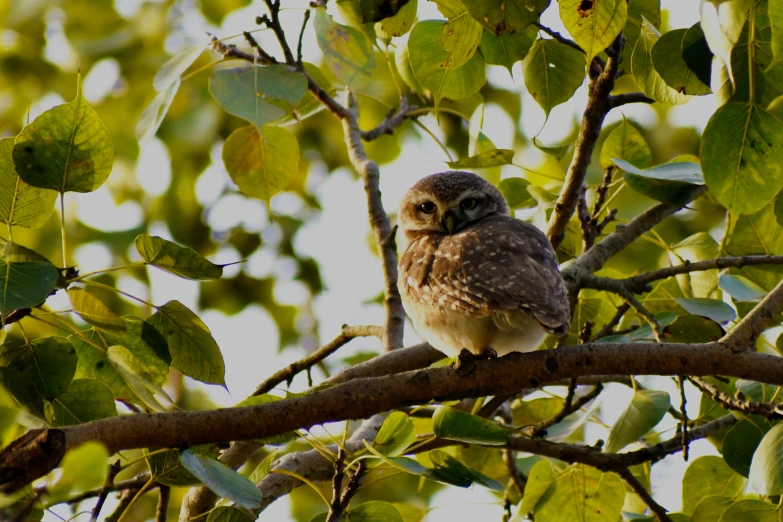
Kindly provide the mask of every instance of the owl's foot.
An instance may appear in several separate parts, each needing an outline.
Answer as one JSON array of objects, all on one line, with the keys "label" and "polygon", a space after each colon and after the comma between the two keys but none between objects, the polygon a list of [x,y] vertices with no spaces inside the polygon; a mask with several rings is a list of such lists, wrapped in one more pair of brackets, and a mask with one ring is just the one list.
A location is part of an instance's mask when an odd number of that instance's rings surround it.
[{"label": "owl's foot", "polygon": [[478,357],[468,350],[463,348],[456,358],[452,368],[459,376],[463,377],[467,376],[475,370],[475,361]]}]

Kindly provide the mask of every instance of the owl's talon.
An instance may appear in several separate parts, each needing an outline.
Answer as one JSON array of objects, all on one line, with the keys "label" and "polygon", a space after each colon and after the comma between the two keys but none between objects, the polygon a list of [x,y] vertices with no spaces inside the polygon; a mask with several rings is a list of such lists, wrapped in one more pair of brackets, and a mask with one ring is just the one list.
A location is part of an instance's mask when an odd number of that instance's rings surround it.
[{"label": "owl's talon", "polygon": [[460,376],[463,377],[467,376],[475,370],[475,364],[476,356],[467,349],[463,348],[456,358],[453,367],[454,371]]}]

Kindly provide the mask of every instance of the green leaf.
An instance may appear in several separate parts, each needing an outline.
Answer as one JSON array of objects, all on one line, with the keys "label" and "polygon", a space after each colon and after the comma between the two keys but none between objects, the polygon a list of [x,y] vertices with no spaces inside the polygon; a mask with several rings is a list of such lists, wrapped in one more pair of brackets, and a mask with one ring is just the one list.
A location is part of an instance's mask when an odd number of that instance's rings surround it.
[{"label": "green leaf", "polygon": [[135,129],[135,135],[140,147],[144,147],[156,134],[166,115],[181,84],[179,80],[175,80],[165,91],[158,93],[142,111]]},{"label": "green leaf", "polygon": [[[655,69],[667,85],[679,93],[686,95],[704,95],[712,93],[709,85],[702,82],[699,78],[689,67],[685,59],[686,49],[703,49],[707,47],[702,33],[690,29],[678,29],[667,32],[653,45],[651,56]],[[700,42],[704,42],[704,47],[696,47]],[[694,26],[698,29],[698,25]]]},{"label": "green leaf", "polygon": [[743,499],[734,503],[726,509],[720,517],[719,522],[778,522],[780,519],[780,508],[770,503],[754,499]]},{"label": "green leaf", "polygon": [[44,406],[42,398],[33,382],[11,367],[0,366],[0,385],[19,405],[30,413],[42,419],[45,418]]},{"label": "green leaf", "polygon": [[686,204],[692,197],[695,190],[704,183],[701,172],[702,168],[698,163],[683,162],[669,163],[642,170],[619,158],[611,158],[617,167],[624,171],[624,179],[627,185],[635,191],[658,201],[679,206]]},{"label": "green leaf", "polygon": [[698,23],[687,29],[682,41],[682,57],[687,67],[696,77],[701,83],[709,87],[711,83],[712,68],[711,65],[714,55],[710,50],[700,24]]},{"label": "green leaf", "polygon": [[0,278],[3,284],[3,290],[0,296],[0,314],[5,315],[14,310],[34,307],[43,303],[54,289],[59,277],[59,272],[50,262],[38,253],[17,244],[0,240]]},{"label": "green leaf", "polygon": [[639,439],[660,422],[670,406],[670,401],[668,393],[660,391],[648,390],[639,390],[634,393],[631,401],[611,430],[606,444],[603,448],[605,452],[614,453],[618,452],[629,444]]},{"label": "green leaf", "polygon": [[[685,262],[697,262],[716,258],[720,256],[720,249],[716,240],[706,232],[699,232],[688,237],[679,243],[673,246],[669,256],[670,261],[673,265]],[[709,297],[717,295],[719,271],[715,269],[678,275],[677,280],[684,295],[696,297]]]},{"label": "green leaf", "polygon": [[395,55],[395,62],[396,68],[402,79],[411,90],[419,94],[424,94],[426,90],[416,78],[414,74],[410,60],[407,42],[401,42],[398,45]]},{"label": "green leaf", "polygon": [[400,37],[407,33],[412,27],[415,21],[418,5],[418,0],[408,0],[393,16],[385,18],[375,24],[375,28],[378,35],[381,38],[389,39],[393,37]]},{"label": "green leaf", "polygon": [[441,66],[446,69],[454,69],[464,64],[471,58],[478,48],[482,37],[483,30],[480,24],[469,15],[464,5],[460,2],[436,0],[440,11],[444,13],[448,19],[442,30],[442,40],[443,48],[449,55]]},{"label": "green leaf", "polygon": [[[783,228],[778,225],[774,213],[773,205],[769,204],[756,213],[750,215],[733,217],[732,221],[736,220],[732,227],[727,231],[727,236],[723,241],[725,253],[732,256],[755,255],[783,255]],[[757,300],[751,297],[758,292],[758,286],[763,292],[762,297],[780,281],[783,267],[774,266],[745,267],[739,271],[733,271],[733,275],[740,274],[757,286],[756,288],[746,287],[746,295],[742,299],[736,298],[734,300]]]},{"label": "green leaf", "polygon": [[48,488],[47,494],[56,499],[64,499],[74,492],[80,492],[103,487],[108,471],[108,466],[107,462],[110,455],[104,445],[98,442],[88,441],[66,452],[59,466],[61,470],[60,476],[56,482]]},{"label": "green leaf", "polygon": [[523,30],[539,19],[541,14],[550,5],[550,0],[473,0],[463,2],[473,18],[477,20],[487,29],[494,34],[509,33],[515,33]]},{"label": "green leaf", "polygon": [[199,317],[178,301],[173,300],[158,308],[157,312],[145,321],[152,326],[166,339],[172,359],[171,366],[177,369],[187,376],[206,383],[225,386],[224,374],[225,368],[222,355],[218,346],[207,327]]},{"label": "green leaf", "polygon": [[760,419],[756,422],[750,422],[749,420],[743,419],[730,428],[723,441],[722,453],[727,464],[736,472],[745,477],[749,476],[753,456],[764,436],[771,428],[770,423],[765,419]]},{"label": "green leaf", "polygon": [[587,64],[590,64],[595,56],[601,53],[612,43],[622,30],[627,20],[627,2],[623,0],[561,0],[559,3],[561,19],[569,33],[585,52]]},{"label": "green leaf", "polygon": [[219,506],[210,511],[207,522],[253,522],[255,519],[244,512],[236,508],[223,506]]},{"label": "green leaf", "polygon": [[448,62],[450,54],[445,48],[442,42],[443,29],[447,22],[439,20],[428,20],[417,23],[412,29],[408,42],[408,53],[413,75],[422,86],[432,92],[437,104],[443,97],[455,100],[460,100],[466,98],[479,91],[486,81],[486,73],[483,59],[479,53],[475,53],[466,63],[458,67],[450,67]]},{"label": "green leaf", "polygon": [[269,202],[273,196],[285,188],[297,171],[299,160],[299,149],[297,140],[291,132],[283,128],[267,125],[260,134],[255,127],[245,127],[235,130],[224,143],[222,151],[223,162],[230,176],[243,194]]},{"label": "green leaf", "polygon": [[39,228],[47,222],[54,209],[57,192],[44,188],[33,187],[21,179],[16,172],[12,156],[15,138],[2,138],[0,142],[0,221],[8,226],[18,226],[26,228]]},{"label": "green leaf", "polygon": [[428,454],[434,468],[428,472],[426,476],[435,480],[460,487],[468,487],[475,483],[497,492],[502,492],[504,488],[503,484],[473,469],[466,466],[455,458],[441,450],[432,450]]},{"label": "green leaf", "polygon": [[[482,103],[474,112],[471,116],[469,123],[469,132],[468,153],[470,157],[497,150],[493,142],[482,130],[484,122],[484,106]],[[477,174],[487,181],[496,186],[500,181],[502,170],[502,166],[498,166],[483,168],[472,168],[473,172]]]},{"label": "green leaf", "polygon": [[504,445],[507,440],[508,431],[494,423],[481,417],[475,416],[447,406],[441,406],[433,416],[433,432],[438,437],[462,442],[489,445]]},{"label": "green leaf", "polygon": [[161,67],[156,74],[153,81],[153,86],[156,92],[161,92],[165,91],[180,80],[181,75],[195,62],[204,51],[206,46],[202,44],[196,46],[190,47],[183,50],[172,57],[165,63]]},{"label": "green leaf", "polygon": [[0,364],[7,366],[19,372],[21,377],[33,383],[42,397],[50,401],[67,390],[76,373],[77,357],[73,345],[64,337],[44,337],[16,346],[0,345]]},{"label": "green leaf", "polygon": [[371,43],[363,33],[357,29],[336,23],[324,8],[318,7],[315,11],[314,24],[318,45],[331,72],[352,90],[360,89],[369,83],[376,66],[375,57]]},{"label": "green leaf", "polygon": [[686,343],[700,343],[716,341],[720,339],[725,333],[722,327],[717,323],[711,319],[695,315],[686,315],[680,317],[666,329],[665,335],[667,342]]},{"label": "green leaf", "polygon": [[654,68],[651,51],[661,35],[649,21],[642,17],[641,32],[632,53],[630,67],[634,80],[644,94],[657,102],[672,104],[683,104],[689,99],[670,87]]},{"label": "green leaf", "polygon": [[643,18],[647,20],[656,28],[660,27],[661,23],[661,4],[660,0],[629,0],[627,11],[628,17],[622,34],[627,38],[623,51],[623,59],[626,64],[630,62],[630,57],[640,35]]},{"label": "green leaf", "polygon": [[754,104],[731,102],[719,108],[710,119],[702,135],[701,156],[705,182],[716,199],[734,214],[752,214],[771,202],[783,186],[783,122]]},{"label": "green leaf", "polygon": [[96,113],[83,98],[80,75],[77,81],[77,92],[75,100],[46,111],[23,129],[16,139],[13,151],[13,160],[18,174],[28,184],[36,187],[50,189],[63,193],[71,191],[78,192],[92,192],[103,184],[111,172],[114,156],[111,137]]},{"label": "green leaf", "polygon": [[346,514],[347,522],[403,522],[403,519],[396,507],[390,503],[381,501],[370,501],[358,505],[347,510]]},{"label": "green leaf", "polygon": [[551,39],[538,39],[534,43],[523,64],[525,86],[532,96],[548,116],[554,107],[569,100],[584,80],[585,66],[582,54],[574,48]]},{"label": "green leaf", "polygon": [[255,125],[259,131],[268,123],[277,121],[288,115],[307,92],[307,81],[303,73],[291,70],[287,65],[274,65],[270,66],[255,66],[218,70],[209,79],[209,91],[225,111]]},{"label": "green leaf", "polygon": [[71,383],[67,391],[59,396],[51,402],[47,416],[54,426],[68,426],[111,417],[117,414],[113,396],[108,387],[99,381],[91,379],[75,379]]},{"label": "green leaf", "polygon": [[684,486],[682,492],[682,501],[683,511],[688,514],[692,513],[696,505],[705,497],[712,495],[720,495],[733,497],[741,492],[745,484],[745,480],[731,469],[720,456],[704,456],[696,459],[688,466],[682,480]]},{"label": "green leaf", "polygon": [[783,227],[783,191],[781,191],[775,199],[774,204],[774,212],[776,220],[779,226]]},{"label": "green leaf", "polygon": [[[771,37],[771,27],[760,27],[758,12],[755,32],[751,37],[748,22],[743,30],[741,37],[732,51],[732,70],[734,78],[734,92],[729,101],[734,102],[741,101],[745,102],[750,101],[763,108],[767,108],[778,96],[783,95],[783,64],[772,65],[773,59],[770,43]],[[764,5],[759,1],[759,10]],[[751,82],[754,87],[751,93]]]},{"label": "green leaf", "polygon": [[182,465],[203,483],[207,487],[220,497],[227,498],[239,506],[248,509],[259,509],[262,499],[261,494],[257,487],[245,477],[216,460],[206,458],[184,449],[180,454],[180,461]]},{"label": "green leaf", "polygon": [[573,147],[573,142],[568,142],[564,144],[552,146],[546,146],[541,143],[536,137],[533,137],[531,141],[534,146],[539,150],[548,155],[560,161]]},{"label": "green leaf", "polygon": [[763,495],[778,495],[783,493],[783,462],[780,458],[780,453],[783,446],[783,424],[778,424],[765,434],[753,455],[749,476],[751,485],[755,491]]},{"label": "green leaf", "polygon": [[619,158],[639,168],[644,168],[648,166],[652,157],[652,153],[644,138],[638,130],[625,119],[623,119],[622,123],[611,132],[604,142],[601,149],[599,162],[601,167],[604,169],[614,166],[613,158]]},{"label": "green leaf", "polygon": [[689,313],[695,315],[706,317],[718,323],[725,323],[736,319],[736,313],[733,308],[726,303],[717,299],[701,298],[678,298],[674,300]]},{"label": "green leaf", "polygon": [[222,275],[223,267],[212,263],[190,248],[180,246],[157,236],[151,236],[147,234],[143,234],[136,237],[135,242],[136,249],[146,262],[165,271],[186,279],[206,281],[213,281],[219,279]]},{"label": "green leaf", "polygon": [[[543,461],[534,466],[528,481],[518,517],[534,509],[536,520],[578,520],[584,522],[614,522],[619,520],[626,492],[624,482],[616,475],[582,465],[573,465],[558,473],[554,473],[549,462]],[[529,489],[532,499],[527,499]]]},{"label": "green leaf", "polygon": [[783,62],[783,0],[769,0],[768,11],[771,27],[771,48],[773,56],[773,60],[769,67],[775,66]]},{"label": "green leaf", "polygon": [[405,457],[387,457],[378,451],[365,440],[363,440],[366,449],[376,457],[393,468],[412,474],[427,477],[430,470],[413,459]]},{"label": "green leaf", "polygon": [[718,521],[720,517],[726,510],[730,506],[734,503],[733,499],[728,497],[717,495],[712,495],[703,498],[695,507],[691,516],[690,522],[713,522]]},{"label": "green leaf", "polygon": [[416,440],[415,429],[413,423],[404,412],[392,412],[384,421],[377,435],[373,444],[379,453],[389,456],[396,456],[404,453],[405,449]]},{"label": "green leaf", "polygon": [[[173,487],[182,487],[200,485],[200,481],[180,463],[180,453],[177,449],[164,452],[149,456],[145,458],[150,474],[158,482]],[[189,448],[191,452],[199,455],[205,459],[217,460],[217,454],[213,450],[213,445],[208,444],[194,446]],[[155,451],[155,448],[150,448],[150,451]]]},{"label": "green leaf", "polygon": [[446,162],[448,166],[455,169],[468,168],[472,169],[493,167],[511,164],[514,156],[514,151],[507,149],[492,149],[458,161]]},{"label": "green leaf", "polygon": [[480,49],[486,64],[504,66],[511,74],[513,65],[517,62],[524,59],[527,55],[538,35],[538,29],[534,26],[530,26],[525,29],[517,31],[513,33],[503,32],[499,35],[494,34],[488,30],[484,30],[480,43]]},{"label": "green leaf", "polygon": [[504,179],[498,184],[498,188],[505,198],[510,208],[515,209],[530,207],[535,206],[536,202],[527,189],[530,184],[526,179],[513,177]]},{"label": "green leaf", "polygon": [[126,324],[124,320],[112,312],[102,301],[92,294],[80,288],[73,287],[68,289],[68,294],[74,311],[86,322],[97,329],[117,335],[124,335],[126,331]]}]

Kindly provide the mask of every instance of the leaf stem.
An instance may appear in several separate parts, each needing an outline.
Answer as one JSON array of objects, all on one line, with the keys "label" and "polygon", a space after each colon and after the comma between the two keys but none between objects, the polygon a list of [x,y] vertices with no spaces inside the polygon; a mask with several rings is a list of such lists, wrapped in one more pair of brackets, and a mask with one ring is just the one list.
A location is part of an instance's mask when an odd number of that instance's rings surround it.
[{"label": "leaf stem", "polygon": [[[68,267],[67,256],[67,244],[66,233],[65,214],[64,197],[64,193],[60,192],[60,197],[61,230],[62,252],[62,256],[63,268]],[[9,238],[10,236],[10,229],[9,231]]]},{"label": "leaf stem", "polygon": [[149,302],[114,287],[93,281],[86,281],[80,281],[86,285],[104,289],[123,295],[131,299],[135,300],[152,308],[157,310],[159,307]]},{"label": "leaf stem", "polygon": [[102,274],[114,271],[142,266],[145,266],[148,262],[143,261],[119,266],[95,271],[86,273],[78,276],[68,281],[70,283],[78,282],[90,276]]},{"label": "leaf stem", "polygon": [[155,483],[155,477],[151,477],[139,490],[130,502],[122,514],[116,522],[122,522],[131,508],[146,491]]}]

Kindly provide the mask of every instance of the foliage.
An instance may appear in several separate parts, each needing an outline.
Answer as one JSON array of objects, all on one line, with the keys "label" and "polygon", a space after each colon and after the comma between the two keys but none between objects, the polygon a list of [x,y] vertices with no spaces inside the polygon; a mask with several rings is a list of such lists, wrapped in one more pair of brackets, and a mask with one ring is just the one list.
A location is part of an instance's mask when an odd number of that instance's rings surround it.
[{"label": "foliage", "polygon": [[[228,388],[226,352],[208,326],[207,309],[231,316],[257,305],[274,321],[280,351],[307,347],[308,357],[274,375],[270,390],[317,366],[331,374],[377,355],[366,351],[341,359],[331,354],[355,337],[378,337],[389,348],[402,341],[402,311],[394,296],[394,232],[380,192],[415,142],[423,142],[451,168],[474,171],[499,188],[515,215],[549,232],[564,272],[572,268],[573,319],[566,345],[587,344],[597,352],[624,344],[634,362],[655,344],[729,342],[745,318],[778,295],[783,251],[783,0],[704,0],[696,25],[672,29],[679,7],[662,16],[659,0],[434,0],[341,0],[281,7],[279,1],[250,2],[203,0],[198,9],[175,2],[40,1],[3,3],[0,51],[4,72],[0,85],[0,220],[7,228],[0,240],[0,435],[6,447],[29,429],[65,427],[66,437],[110,418],[129,432],[135,415],[169,412],[176,419],[215,407],[192,382]],[[581,383],[518,382],[513,395],[476,398],[485,388],[377,409],[359,425],[346,424],[343,437],[316,437],[310,421],[290,427],[286,412],[266,437],[236,429],[238,440],[256,439],[255,455],[233,461],[223,439],[161,448],[126,447],[95,435],[63,455],[60,468],[33,485],[0,495],[0,519],[41,520],[45,509],[88,505],[82,494],[134,479],[128,516],[152,517],[155,488],[174,488],[169,513],[190,508],[184,489],[202,484],[223,501],[204,520],[249,520],[283,494],[294,495],[296,520],[422,520],[434,493],[445,488],[484,487],[518,521],[532,514],[537,522],[577,520],[780,520],[782,507],[767,501],[783,492],[779,387],[735,375],[695,378],[680,389],[633,377],[603,377],[612,393]],[[313,348],[334,325],[322,325],[318,300],[329,292],[326,261],[307,256],[308,228],[326,215],[323,179],[345,175],[356,170],[366,189],[373,235],[370,250],[384,270],[366,307],[383,326],[356,332],[347,328],[321,351]],[[680,434],[633,462],[643,448],[670,438],[674,426],[707,437],[713,454],[690,460],[682,478],[681,514],[664,515],[665,508],[679,505],[649,478],[652,464],[680,448]],[[590,248],[650,209],[688,210],[639,225],[645,229],[580,276],[580,260],[615,247]],[[339,380],[284,398],[261,392],[230,409],[252,417],[257,408],[284,408],[340,386]],[[138,209],[139,220],[118,230],[83,216],[103,200]],[[772,357],[783,354],[780,309],[745,340]],[[668,116],[702,96],[716,103],[701,134]],[[521,119],[540,109],[546,129],[561,124],[563,141],[546,145],[526,130]],[[171,162],[171,178],[160,191],[151,180],[165,172],[131,172],[154,149]],[[237,338],[261,382],[279,363],[252,352],[268,338]],[[155,293],[158,277],[181,278],[200,294],[197,300]],[[566,111],[585,89],[589,100],[582,121],[564,123]],[[106,266],[83,268],[89,248],[99,248]],[[318,404],[332,421],[353,404]],[[350,239],[333,226],[329,246],[339,252]],[[116,68],[115,80],[96,95],[95,79]],[[630,103],[650,104],[657,119],[637,117]],[[368,377],[366,401],[388,400]],[[189,26],[195,19],[210,25],[210,43]],[[270,480],[292,480],[284,493],[264,489]],[[304,470],[289,464],[310,455],[321,463]],[[228,227],[212,218],[223,206],[233,214]],[[233,19],[242,19],[243,40],[228,30]],[[686,268],[645,280],[646,275],[673,265]],[[497,118],[511,121],[511,136],[498,132]],[[557,17],[562,34],[541,23]],[[562,235],[546,227],[564,218]],[[292,304],[291,284],[306,296]],[[582,360],[583,377],[591,377],[589,357]],[[251,11],[263,32],[249,25]],[[365,428],[373,436],[351,440]],[[519,393],[528,383],[537,393]]]}]

